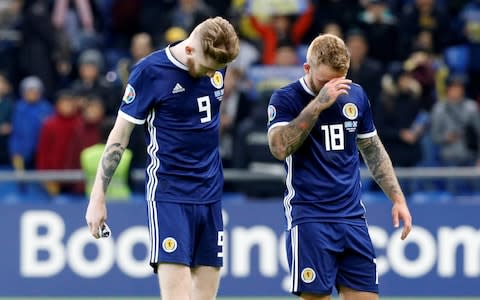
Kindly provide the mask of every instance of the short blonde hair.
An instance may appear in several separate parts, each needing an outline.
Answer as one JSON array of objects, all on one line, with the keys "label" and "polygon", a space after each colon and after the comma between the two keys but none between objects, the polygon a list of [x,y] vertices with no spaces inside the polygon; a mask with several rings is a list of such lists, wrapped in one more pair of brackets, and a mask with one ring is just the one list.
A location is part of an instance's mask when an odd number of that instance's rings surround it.
[{"label": "short blonde hair", "polygon": [[322,64],[330,67],[336,71],[346,73],[350,65],[350,54],[347,47],[342,39],[332,34],[321,34],[314,39],[308,48],[307,53],[307,63],[315,67],[317,67]]},{"label": "short blonde hair", "polygon": [[213,59],[220,64],[226,64],[234,60],[238,56],[239,50],[239,38],[233,26],[225,19],[221,17],[216,17],[214,18],[210,18],[204,21],[197,26],[194,31],[198,36],[204,55]]}]

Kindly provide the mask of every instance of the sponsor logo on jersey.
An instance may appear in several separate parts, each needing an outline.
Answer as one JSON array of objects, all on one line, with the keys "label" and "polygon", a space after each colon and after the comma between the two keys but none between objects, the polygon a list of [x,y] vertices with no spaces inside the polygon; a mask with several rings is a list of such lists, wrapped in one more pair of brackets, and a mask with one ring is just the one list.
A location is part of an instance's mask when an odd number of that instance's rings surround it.
[{"label": "sponsor logo on jersey", "polygon": [[348,103],[343,106],[343,112],[344,116],[351,120],[355,120],[358,116],[358,110],[357,106],[353,103]]},{"label": "sponsor logo on jersey", "polygon": [[304,268],[301,273],[301,277],[302,281],[306,283],[310,283],[314,281],[316,276],[315,271],[311,268]]},{"label": "sponsor logo on jersey", "polygon": [[273,105],[269,105],[268,108],[268,122],[269,124],[272,120],[273,121],[276,116],[276,110],[274,106]]},{"label": "sponsor logo on jersey", "polygon": [[122,101],[123,101],[127,104],[133,102],[136,96],[135,90],[132,85],[128,84],[125,90],[125,92],[123,96]]},{"label": "sponsor logo on jersey", "polygon": [[184,89],[179,83],[176,83],[176,84],[172,91],[173,94],[179,93],[185,91],[185,87]]},{"label": "sponsor logo on jersey", "polygon": [[174,252],[177,248],[177,242],[174,238],[170,237],[168,237],[164,239],[162,243],[162,247],[165,252],[170,253]]},{"label": "sponsor logo on jersey", "polygon": [[211,78],[211,82],[214,87],[218,89],[222,88],[223,86],[223,76],[221,72],[218,71],[217,70]]}]

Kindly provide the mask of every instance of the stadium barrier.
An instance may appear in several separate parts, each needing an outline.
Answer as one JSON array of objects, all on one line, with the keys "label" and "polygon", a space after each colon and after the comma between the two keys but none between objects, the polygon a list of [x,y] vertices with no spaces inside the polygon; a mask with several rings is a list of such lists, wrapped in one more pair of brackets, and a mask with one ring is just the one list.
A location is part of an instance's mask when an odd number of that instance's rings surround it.
[{"label": "stadium barrier", "polygon": [[[0,296],[153,296],[158,294],[157,282],[148,263],[148,233],[146,209],[142,202],[109,203],[109,223],[112,233],[111,238],[96,240],[91,237],[84,221],[85,203],[47,204],[0,204],[2,236],[2,254],[0,258]],[[415,226],[407,241],[400,241],[401,229],[394,229],[391,224],[390,213],[391,206],[386,202],[374,202],[366,205],[370,231],[377,254],[377,265],[381,294],[387,296],[480,296],[478,281],[480,274],[480,223],[478,219],[479,204],[432,203],[428,205],[412,204],[411,208]],[[288,296],[289,278],[285,256],[283,202],[279,201],[252,201],[242,202],[228,201],[224,203],[224,265],[219,296]]]},{"label": "stadium barrier", "polygon": [[[157,281],[148,264],[148,229],[145,203],[139,202],[109,203],[109,224],[113,232],[112,238],[97,240],[91,238],[84,220],[86,201],[61,203],[0,203],[2,236],[2,254],[0,258],[0,296],[153,296],[158,294]],[[478,281],[480,277],[480,222],[478,218],[480,203],[475,195],[454,195],[446,201],[437,191],[423,197],[424,201],[412,201],[410,206],[414,222],[414,229],[406,241],[399,240],[401,229],[392,228],[390,216],[391,205],[387,201],[365,198],[369,228],[377,254],[377,268],[382,296],[480,296]],[[270,201],[252,201],[248,198],[237,201],[224,200],[224,265],[219,296],[288,296],[289,278],[284,245],[285,234],[282,198],[278,197]],[[455,168],[425,169],[396,169],[400,179],[416,182],[426,178],[433,181],[439,179],[454,180],[464,183],[468,180],[478,181],[480,174],[477,168]],[[1,171],[0,179],[2,183],[54,180],[82,180],[81,172],[35,172],[15,173]],[[283,174],[239,170],[225,170],[226,181],[245,182],[283,181]],[[362,179],[369,180],[368,172],[362,169]],[[141,171],[136,174],[138,180],[144,179]]]}]

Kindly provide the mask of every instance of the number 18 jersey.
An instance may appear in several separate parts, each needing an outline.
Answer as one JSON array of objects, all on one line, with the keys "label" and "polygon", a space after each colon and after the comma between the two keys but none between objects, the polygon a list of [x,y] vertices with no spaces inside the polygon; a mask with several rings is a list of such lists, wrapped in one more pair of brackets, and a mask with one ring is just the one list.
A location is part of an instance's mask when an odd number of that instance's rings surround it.
[{"label": "number 18 jersey", "polygon": [[136,64],[131,72],[118,115],[135,124],[144,124],[148,157],[146,168],[146,197],[148,201],[159,201],[202,204],[220,201],[223,185],[223,175],[219,148],[219,109],[223,94],[223,81],[225,69],[217,71],[212,78],[206,76],[195,78],[189,75],[188,68],[173,57],[169,47],[154,52]]},{"label": "number 18 jersey", "polygon": [[[376,131],[373,121],[368,99],[362,88],[357,84],[352,83],[348,95],[341,95],[332,106],[320,113],[319,118],[306,139],[299,149],[285,159],[285,167],[287,172],[284,205],[288,229],[300,223],[309,222],[339,222],[356,224],[365,223],[365,210],[360,200],[361,190],[359,163],[359,155],[356,144],[356,138],[366,138],[376,135]],[[268,126],[270,130],[278,126],[284,126],[297,117],[315,96],[306,84],[303,78],[274,92],[270,100],[268,111],[269,119]]]}]

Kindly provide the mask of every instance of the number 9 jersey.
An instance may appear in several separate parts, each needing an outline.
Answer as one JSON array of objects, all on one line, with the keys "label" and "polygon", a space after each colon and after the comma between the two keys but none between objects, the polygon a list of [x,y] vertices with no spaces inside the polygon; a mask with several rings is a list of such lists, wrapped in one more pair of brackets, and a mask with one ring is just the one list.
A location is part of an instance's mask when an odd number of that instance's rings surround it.
[{"label": "number 9 jersey", "polygon": [[[284,196],[284,206],[288,230],[298,224],[308,222],[335,222],[355,224],[365,224],[365,210],[360,199],[361,194],[360,167],[359,155],[356,143],[356,138],[367,138],[376,135],[376,131],[373,121],[369,101],[362,88],[357,84],[352,83],[348,95],[341,95],[332,106],[321,112],[317,121],[309,135],[298,150],[285,159],[285,166],[287,174],[286,181],[286,190]],[[268,111],[268,130],[280,126],[284,126],[297,117],[300,113],[316,95],[308,88],[303,77],[297,81],[286,86],[274,92],[270,100]]]},{"label": "number 9 jersey", "polygon": [[223,176],[221,159],[218,147],[219,143],[219,109],[223,94],[223,81],[225,69],[217,71],[212,78],[206,76],[195,78],[189,75],[187,66],[175,59],[168,48],[154,52],[137,63],[131,72],[119,112],[119,116],[134,124],[144,124],[148,157],[146,169],[146,201],[156,201],[203,204],[220,201],[223,184]]}]

